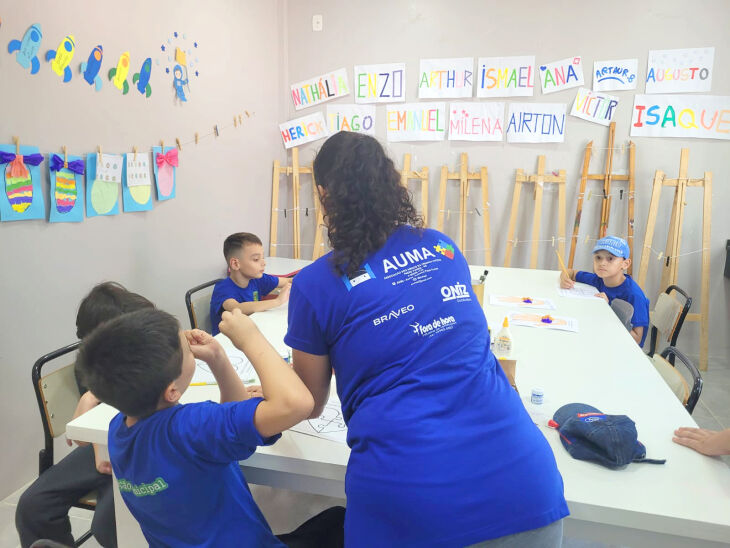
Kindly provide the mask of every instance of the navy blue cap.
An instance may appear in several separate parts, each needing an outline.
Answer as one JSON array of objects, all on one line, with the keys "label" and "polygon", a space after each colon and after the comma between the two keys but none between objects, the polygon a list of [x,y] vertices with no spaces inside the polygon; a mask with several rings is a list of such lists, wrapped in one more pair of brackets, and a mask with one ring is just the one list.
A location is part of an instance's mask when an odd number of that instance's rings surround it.
[{"label": "navy blue cap", "polygon": [[555,412],[553,417],[563,445],[573,458],[592,461],[612,469],[622,468],[632,462],[644,462],[658,464],[663,464],[665,460],[646,459],[646,450],[644,445],[638,441],[635,423],[627,415],[606,415],[594,407],[581,403],[572,403],[563,406]]}]

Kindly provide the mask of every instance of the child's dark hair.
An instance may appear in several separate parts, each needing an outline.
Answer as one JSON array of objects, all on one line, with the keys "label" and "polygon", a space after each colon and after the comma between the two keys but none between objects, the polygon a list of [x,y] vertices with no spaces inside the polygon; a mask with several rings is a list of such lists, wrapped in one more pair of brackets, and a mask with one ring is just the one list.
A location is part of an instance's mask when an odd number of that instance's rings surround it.
[{"label": "child's dark hair", "polygon": [[81,302],[76,316],[77,337],[81,339],[93,331],[97,326],[122,314],[146,308],[154,308],[154,304],[143,296],[129,291],[119,283],[113,282],[104,282],[95,286]]},{"label": "child's dark hair", "polygon": [[376,138],[362,134],[344,131],[331,136],[323,145],[314,161],[315,182],[326,190],[322,200],[326,215],[329,241],[334,249],[333,264],[340,273],[351,276],[357,272],[368,255],[383,246],[390,235],[400,226],[409,224],[421,229],[424,220],[417,214],[407,190],[400,182],[400,175]]},{"label": "child's dark hair", "polygon": [[224,257],[228,263],[233,254],[236,253],[246,245],[249,244],[253,244],[262,245],[262,242],[259,237],[254,234],[245,232],[238,232],[230,235],[225,239],[223,249]]},{"label": "child's dark hair", "polygon": [[183,353],[179,333],[180,326],[177,320],[168,313],[155,309],[145,309],[119,316],[101,325],[83,340],[76,361],[76,367],[89,390],[100,400],[116,408],[125,415],[135,417],[144,417],[154,412],[164,391],[170,383],[181,375]]}]

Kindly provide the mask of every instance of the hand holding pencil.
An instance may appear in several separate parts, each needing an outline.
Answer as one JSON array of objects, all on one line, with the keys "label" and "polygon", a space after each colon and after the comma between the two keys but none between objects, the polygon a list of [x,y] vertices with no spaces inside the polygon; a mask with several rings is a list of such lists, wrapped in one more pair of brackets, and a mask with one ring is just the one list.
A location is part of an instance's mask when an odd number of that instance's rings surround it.
[{"label": "hand holding pencil", "polygon": [[557,248],[555,251],[561,268],[560,281],[560,287],[564,289],[569,289],[573,288],[575,283],[570,271],[566,267],[560,254]]}]

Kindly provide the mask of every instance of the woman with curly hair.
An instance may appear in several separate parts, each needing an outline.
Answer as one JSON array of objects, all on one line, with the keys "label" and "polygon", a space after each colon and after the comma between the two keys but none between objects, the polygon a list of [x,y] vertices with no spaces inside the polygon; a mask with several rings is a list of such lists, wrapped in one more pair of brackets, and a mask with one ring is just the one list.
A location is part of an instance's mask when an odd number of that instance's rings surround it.
[{"label": "woman with curly hair", "polygon": [[314,262],[295,276],[290,296],[287,344],[293,348],[293,366],[316,400],[313,417],[319,416],[328,398],[333,367],[351,449],[346,478],[345,542],[347,546],[466,546],[481,542],[485,546],[561,546],[562,518],[568,514],[561,478],[548,443],[534,424],[491,353],[485,317],[471,288],[471,276],[465,259],[452,240],[437,231],[424,229],[396,169],[376,139],[362,134],[342,132],[328,138],[314,160],[314,170],[333,252]]}]

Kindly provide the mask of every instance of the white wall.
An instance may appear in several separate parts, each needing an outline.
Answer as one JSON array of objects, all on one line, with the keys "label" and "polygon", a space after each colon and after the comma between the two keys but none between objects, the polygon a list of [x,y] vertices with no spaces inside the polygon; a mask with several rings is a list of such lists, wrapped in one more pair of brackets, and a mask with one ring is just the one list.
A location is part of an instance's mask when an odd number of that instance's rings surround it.
[{"label": "white wall", "polygon": [[[605,4],[568,0],[554,2],[478,0],[352,1],[313,0],[287,3],[288,81],[292,83],[345,66],[352,80],[352,65],[397,62],[406,62],[407,101],[417,101],[417,76],[420,58],[536,55],[537,65],[576,55],[583,56],[586,84],[590,88],[593,61],[639,57],[639,78],[646,76],[647,50],[715,46],[714,74],[711,95],[730,95],[730,41],[726,29],[730,14],[730,3],[710,0],[689,3],[677,0],[640,2],[620,0]],[[546,170],[567,170],[567,232],[571,235],[584,147],[592,139],[596,148],[607,147],[608,129],[568,115],[565,143],[536,145],[497,143],[393,143],[387,145],[397,165],[402,165],[402,154],[412,153],[414,170],[427,165],[430,169],[430,226],[436,226],[440,166],[444,164],[455,170],[461,152],[468,152],[471,168],[486,165],[489,171],[493,264],[503,265],[515,168],[535,173],[538,153],[547,155]],[[730,217],[725,213],[730,200],[729,141],[636,138],[635,273],[642,248],[654,170],[661,169],[671,177],[677,177],[681,147],[690,147],[690,177],[701,177],[704,171],[714,172],[711,261],[711,356],[725,360],[730,345],[727,337],[730,314],[730,285],[722,276],[725,257],[725,242],[730,236]],[[688,192],[682,252],[701,249],[701,195],[695,188]],[[585,203],[575,267],[591,270],[590,247],[582,243],[586,235],[596,236],[601,202],[595,198]],[[615,118],[617,146],[628,141],[634,92],[610,92],[621,98]],[[700,253],[680,259],[680,284],[699,300]],[[471,214],[466,256],[474,264],[483,260],[480,218]],[[557,235],[557,194],[545,193],[541,237]],[[664,251],[671,203],[670,194],[665,191],[653,247]],[[610,232],[626,236],[626,200],[613,199]],[[531,239],[532,191],[522,195],[523,220],[516,236],[521,240]],[[699,325],[686,324],[678,345],[697,354]],[[572,103],[576,89],[542,96],[537,83],[534,97],[526,101]],[[647,282],[648,295],[653,299],[659,286],[660,268],[655,255],[651,262]],[[541,246],[539,267],[557,269],[557,261],[549,243]],[[520,244],[513,253],[512,266],[528,266],[530,245]],[[385,143],[385,106],[377,106],[378,137]],[[322,142],[302,146],[301,162],[309,162]],[[603,172],[604,151],[596,150],[590,172]],[[312,14],[323,14],[324,31],[312,32]],[[458,215],[452,214],[446,231],[455,238],[458,234]],[[628,154],[614,156],[614,171],[627,168]],[[451,188],[446,207],[458,210],[458,192]],[[479,191],[473,188],[471,208],[479,205]],[[296,116],[304,115],[327,106],[299,110]],[[598,193],[599,182],[592,182],[588,188]],[[344,103],[353,103],[352,96],[335,100]],[[614,183],[614,189],[625,188],[625,183]],[[289,100],[289,117],[296,117]],[[635,92],[644,93],[641,82]]]},{"label": "white wall", "polygon": [[[209,138],[182,148],[175,200],[155,203],[153,211],[87,219],[81,224],[50,224],[43,220],[0,224],[0,258],[3,288],[0,292],[0,370],[4,379],[0,385],[2,457],[0,469],[0,499],[37,475],[37,454],[43,438],[31,383],[31,366],[38,356],[75,340],[75,315],[80,298],[99,280],[116,280],[143,294],[188,325],[183,299],[186,289],[223,273],[222,240],[231,232],[245,230],[268,235],[271,161],[283,155],[276,127],[282,102],[274,99],[282,84],[279,22],[284,18],[282,2],[225,0],[211,2],[175,1],[104,3],[88,0],[61,3],[0,1],[0,142],[9,143],[13,134],[44,151],[59,152],[64,143],[72,154],[94,151],[99,143],[105,152],[123,152],[180,139],[184,142],[212,131],[213,124],[231,125],[233,113],[254,112],[241,128],[224,130],[217,140]],[[174,104],[171,83],[161,68],[153,64],[152,96],[145,100],[133,87],[125,97],[104,78],[104,88],[97,94],[75,72],[98,42],[104,46],[103,74],[115,65],[120,54],[129,49],[132,59],[129,80],[147,56],[159,57],[160,46],[175,30],[199,41],[200,77],[192,81],[190,101],[183,106]],[[23,70],[6,51],[8,40],[22,37],[28,25],[40,21],[43,32],[42,52],[56,48],[65,34],[74,33],[77,46],[73,81],[64,85],[43,60],[37,76]],[[46,162],[42,166],[45,193],[47,189]]]}]

